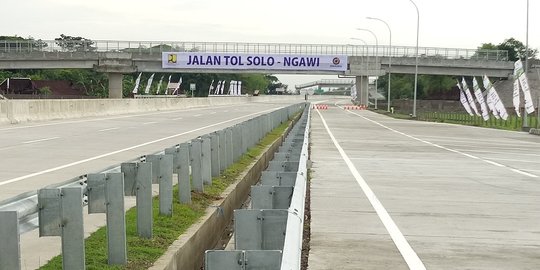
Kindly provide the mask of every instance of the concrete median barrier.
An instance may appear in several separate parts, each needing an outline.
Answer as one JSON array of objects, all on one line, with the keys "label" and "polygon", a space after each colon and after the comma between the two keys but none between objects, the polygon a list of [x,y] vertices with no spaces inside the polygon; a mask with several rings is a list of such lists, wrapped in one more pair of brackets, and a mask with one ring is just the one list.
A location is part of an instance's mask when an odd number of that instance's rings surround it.
[{"label": "concrete median barrier", "polygon": [[251,102],[263,102],[293,100],[301,100],[302,96],[296,95],[294,96],[264,96],[252,97],[248,96],[226,97],[196,98],[154,98],[132,99],[72,99],[56,100],[52,99],[32,100],[6,100],[0,101],[0,124],[10,124],[29,122],[102,116],[106,116],[135,113],[183,109],[200,107],[230,105],[241,104]]}]

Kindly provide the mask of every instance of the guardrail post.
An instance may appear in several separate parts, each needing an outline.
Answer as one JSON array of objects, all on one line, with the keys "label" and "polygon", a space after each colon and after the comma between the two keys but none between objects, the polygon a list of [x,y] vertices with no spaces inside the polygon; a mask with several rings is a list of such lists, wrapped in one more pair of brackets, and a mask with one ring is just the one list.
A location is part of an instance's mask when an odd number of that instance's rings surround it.
[{"label": "guardrail post", "polygon": [[146,159],[147,164],[149,161],[152,165],[152,174],[153,182],[155,178],[159,186],[159,207],[160,215],[172,216],[173,194],[172,176],[173,174],[173,156],[166,154],[164,155],[148,155]]},{"label": "guardrail post", "polygon": [[19,228],[18,215],[17,211],[0,211],[0,270],[17,270],[21,269],[20,260],[20,241]]},{"label": "guardrail post", "polygon": [[107,231],[108,263],[111,265],[125,265],[127,261],[126,232],[123,191],[124,193],[124,175],[121,173],[110,173],[108,174],[88,174],[87,179],[88,209],[89,214],[94,213],[106,213]]},{"label": "guardrail post", "polygon": [[227,167],[231,166],[234,162],[234,151],[233,144],[234,146],[233,139],[233,130],[232,128],[228,128],[225,130],[226,134],[226,153]]},{"label": "guardrail post", "polygon": [[152,237],[153,216],[152,214],[153,210],[152,205],[152,163],[121,163],[121,172],[124,173],[124,191],[126,196],[136,196],[137,218],[137,230],[139,237],[151,239]]},{"label": "guardrail post", "polygon": [[208,136],[210,136],[211,144],[211,176],[214,177],[218,177],[220,174],[220,147],[221,141],[220,143],[219,137],[217,133],[212,133]]},{"label": "guardrail post", "polygon": [[66,187],[61,189],[61,225],[62,233],[61,237],[62,241],[62,251],[63,269],[85,269],[85,259],[84,236],[83,210],[82,199],[82,189],[79,187]]},{"label": "guardrail post", "polygon": [[165,149],[165,154],[173,154],[173,173],[177,173],[178,185],[178,195],[180,203],[191,203],[191,190],[189,166],[189,143],[181,143],[178,148],[174,147]]},{"label": "guardrail post", "polygon": [[79,187],[67,187],[62,189],[56,188],[46,188],[38,190],[38,196],[39,236],[61,236],[62,248],[62,259],[63,269],[85,269],[84,236],[82,196],[82,189]]},{"label": "guardrail post", "polygon": [[192,179],[193,189],[198,192],[204,192],[204,184],[202,176],[202,158],[201,154],[202,148],[202,140],[198,139],[193,139],[190,144],[190,155],[191,173]]},{"label": "guardrail post", "polygon": [[226,144],[227,144],[226,139],[226,131],[224,130],[218,130],[217,133],[219,140],[219,164],[220,164],[219,168],[220,172],[222,172],[226,169],[228,165],[227,161]]},{"label": "guardrail post", "polygon": [[209,185],[213,184],[212,183],[212,179],[211,148],[211,140],[209,136],[205,134],[202,138],[201,154],[202,162],[201,167],[203,183]]},{"label": "guardrail post", "polygon": [[242,154],[242,139],[241,134],[242,136],[241,128],[242,127],[238,124],[233,127],[233,146],[234,156],[233,163],[237,161],[239,161],[238,160]]}]

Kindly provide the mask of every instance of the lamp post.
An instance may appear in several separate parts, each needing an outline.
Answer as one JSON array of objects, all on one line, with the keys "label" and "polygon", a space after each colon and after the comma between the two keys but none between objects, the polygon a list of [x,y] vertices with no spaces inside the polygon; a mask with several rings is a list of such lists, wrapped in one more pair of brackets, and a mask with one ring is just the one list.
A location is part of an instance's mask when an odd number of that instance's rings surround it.
[{"label": "lamp post", "polygon": [[391,77],[392,57],[392,34],[391,29],[388,23],[385,21],[381,19],[372,17],[367,17],[367,19],[376,20],[384,23],[388,29],[389,33],[389,61],[388,80],[387,100],[387,111],[390,112],[391,102]]},{"label": "lamp post", "polygon": [[419,10],[417,6],[413,0],[409,0],[414,6],[416,10],[417,14],[417,31],[416,48],[415,67],[415,74],[414,89],[413,108],[413,112],[412,117],[416,119],[416,100],[417,96],[418,76],[418,54],[419,34]]},{"label": "lamp post", "polygon": [[[376,42],[376,46],[375,50],[376,50],[375,54],[376,58],[375,62],[378,63],[378,39],[374,32],[368,29],[361,28],[357,28],[357,30],[364,31],[366,31],[370,33],[374,36]],[[375,104],[375,109],[379,109],[377,107],[377,96],[376,94],[374,98]],[[377,95],[377,80],[376,78],[375,85],[375,92]],[[369,94],[369,90],[368,88],[368,92]],[[367,102],[369,103],[368,99]],[[369,83],[368,84],[369,86]]]},{"label": "lamp post", "polygon": [[[367,46],[367,42],[365,40],[358,38],[351,37],[352,41],[353,40],[361,41],[364,45],[365,46]],[[369,94],[368,93],[368,89],[366,89],[366,108],[368,104],[368,98]],[[363,87],[363,76],[360,76],[360,79],[361,83],[360,87]],[[368,64],[369,62],[369,54],[368,52],[367,58]],[[364,60],[362,55],[362,67],[363,65],[363,60]],[[367,67],[366,65],[366,74],[367,72]],[[363,53],[364,55],[364,50]],[[361,95],[361,90],[360,93]]]}]

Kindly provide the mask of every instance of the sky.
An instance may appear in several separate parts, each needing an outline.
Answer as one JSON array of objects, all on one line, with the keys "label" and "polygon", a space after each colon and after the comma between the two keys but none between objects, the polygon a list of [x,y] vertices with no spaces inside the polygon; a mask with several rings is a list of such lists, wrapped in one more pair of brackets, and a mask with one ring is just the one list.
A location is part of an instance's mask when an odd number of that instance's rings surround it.
[{"label": "sky", "polygon": [[[417,12],[410,0],[274,0],[270,1],[248,0],[91,0],[2,0],[1,6],[3,11],[0,17],[0,35],[15,35],[46,40],[57,38],[61,34],[84,37],[95,40],[240,42],[336,44],[363,44],[350,38],[362,38],[369,44],[375,45],[375,38],[368,32],[355,29],[364,28],[374,31],[380,45],[389,45],[389,31],[382,22],[366,19],[371,16],[388,22],[392,33],[392,46],[416,46]],[[419,47],[434,47],[475,49],[483,43],[499,44],[511,36],[525,43],[526,37],[527,0],[451,0],[413,0],[418,7],[420,22]],[[538,49],[540,45],[540,16],[535,16],[540,10],[540,0],[529,0],[529,47]],[[338,76],[304,75],[276,75],[288,87],[324,78],[335,78]]]}]

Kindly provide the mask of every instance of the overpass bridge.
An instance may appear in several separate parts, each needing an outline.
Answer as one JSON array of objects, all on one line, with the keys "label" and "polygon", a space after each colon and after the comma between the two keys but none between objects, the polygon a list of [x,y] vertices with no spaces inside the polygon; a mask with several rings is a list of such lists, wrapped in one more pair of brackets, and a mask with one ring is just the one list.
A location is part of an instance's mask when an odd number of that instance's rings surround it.
[{"label": "overpass bridge", "polygon": [[296,90],[298,90],[316,86],[321,87],[350,87],[354,85],[355,81],[351,79],[321,79],[323,80],[319,80],[302,84],[298,85],[295,85]]},{"label": "overpass bridge", "polygon": [[[58,41],[5,41],[0,41],[0,69],[44,69],[73,68],[92,69],[109,74],[109,98],[122,98],[122,74],[138,72],[183,73],[268,73],[291,74],[333,74],[355,78],[360,91],[360,96],[367,91],[367,76],[381,76],[389,72],[395,73],[414,74],[416,61],[416,47],[408,46],[389,46],[322,44],[247,43],[223,42],[183,42],[149,41],[74,41],[70,42]],[[347,66],[340,70],[298,69],[279,70],[266,68],[262,66],[253,69],[217,68],[207,66],[203,68],[170,68],[165,66],[163,53],[221,54],[238,55],[246,54],[255,55],[332,56],[346,57]],[[513,62],[509,61],[507,51],[447,48],[421,47],[418,52],[418,70],[419,74],[469,76],[509,77],[513,71]]]}]

